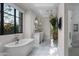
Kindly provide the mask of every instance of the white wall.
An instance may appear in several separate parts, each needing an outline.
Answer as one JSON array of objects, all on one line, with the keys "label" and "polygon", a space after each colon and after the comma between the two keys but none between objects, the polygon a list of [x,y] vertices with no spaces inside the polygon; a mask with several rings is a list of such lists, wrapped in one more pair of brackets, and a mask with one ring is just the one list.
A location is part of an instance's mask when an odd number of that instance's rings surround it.
[{"label": "white wall", "polygon": [[50,24],[49,19],[50,18],[46,17],[42,19],[43,28],[44,36],[44,40],[50,40]]},{"label": "white wall", "polygon": [[65,35],[64,30],[65,26],[63,25],[65,25],[64,12],[64,3],[60,3],[62,4],[59,4],[58,13],[58,18],[62,17],[62,29],[60,31],[58,28],[58,51],[60,56],[64,56],[65,54],[65,49],[64,51],[65,47],[64,45],[66,44],[64,43],[65,39]]},{"label": "white wall", "polygon": [[[23,33],[18,33],[20,34],[14,34],[4,35],[0,35],[0,43],[5,44],[9,42],[16,40],[14,39],[15,35],[20,35],[18,36],[21,40],[23,37]],[[9,4],[11,5],[15,8],[21,11],[21,12],[25,12],[24,11],[15,5],[13,4]]]},{"label": "white wall", "polygon": [[59,55],[62,56],[68,56],[68,47],[69,49],[68,41],[69,43],[68,38],[68,10],[71,10],[71,6],[69,6],[69,5],[65,3],[66,4],[62,3],[59,5],[58,12],[58,18],[61,17],[62,17],[62,30],[59,30],[58,28],[58,47]]},{"label": "white wall", "polygon": [[64,30],[65,28],[65,35],[64,39],[65,37],[64,41],[65,39],[64,44],[65,44],[64,47],[65,47],[64,50],[66,56],[68,56],[69,50],[68,52],[69,46],[69,42],[70,42],[68,38],[69,37],[68,34],[69,34],[68,31],[68,11],[72,9],[71,8],[70,4],[65,3],[64,6],[64,16],[65,22],[64,20],[65,25]]},{"label": "white wall", "polygon": [[24,38],[31,38],[33,33],[34,33],[34,28],[35,30],[34,23],[35,17],[36,17],[34,13],[30,10],[26,10],[24,18]]}]

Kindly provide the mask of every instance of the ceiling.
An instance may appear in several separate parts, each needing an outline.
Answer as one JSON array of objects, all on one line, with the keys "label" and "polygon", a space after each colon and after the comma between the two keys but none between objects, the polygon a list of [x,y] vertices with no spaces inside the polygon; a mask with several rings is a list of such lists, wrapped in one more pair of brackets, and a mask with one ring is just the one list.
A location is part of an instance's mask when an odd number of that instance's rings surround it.
[{"label": "ceiling", "polygon": [[26,10],[29,9],[33,10],[33,12],[35,12],[37,14],[42,16],[43,17],[47,17],[51,14],[56,15],[57,13],[57,9],[59,4],[57,3],[19,3],[15,4],[22,8]]}]

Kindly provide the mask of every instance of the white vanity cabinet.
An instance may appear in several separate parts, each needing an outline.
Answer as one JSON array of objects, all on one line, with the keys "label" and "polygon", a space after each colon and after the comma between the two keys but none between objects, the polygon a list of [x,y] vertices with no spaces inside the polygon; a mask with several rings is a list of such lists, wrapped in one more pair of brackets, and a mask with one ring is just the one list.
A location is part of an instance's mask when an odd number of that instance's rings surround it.
[{"label": "white vanity cabinet", "polygon": [[43,38],[43,32],[35,32],[33,36],[35,40],[35,47],[39,47],[39,44],[42,42]]}]

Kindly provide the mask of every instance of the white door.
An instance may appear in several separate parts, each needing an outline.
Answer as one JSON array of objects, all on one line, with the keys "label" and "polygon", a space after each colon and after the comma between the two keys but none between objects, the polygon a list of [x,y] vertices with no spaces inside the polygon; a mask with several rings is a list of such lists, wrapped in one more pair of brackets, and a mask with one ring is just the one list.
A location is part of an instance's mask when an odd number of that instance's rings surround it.
[{"label": "white door", "polygon": [[71,46],[72,42],[72,11],[70,10],[68,10],[68,43],[69,47],[72,47],[72,44]]}]

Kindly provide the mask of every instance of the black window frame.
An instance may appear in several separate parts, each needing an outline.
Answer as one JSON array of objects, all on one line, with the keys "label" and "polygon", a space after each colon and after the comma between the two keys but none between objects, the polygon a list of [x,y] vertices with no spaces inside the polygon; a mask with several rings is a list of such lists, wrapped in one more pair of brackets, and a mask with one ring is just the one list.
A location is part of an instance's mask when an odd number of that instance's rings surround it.
[{"label": "black window frame", "polygon": [[[0,35],[4,35],[13,34],[23,33],[23,13],[18,10],[22,15],[19,17],[20,22],[21,20],[21,25],[18,26],[21,26],[21,31],[20,32],[16,32],[16,9],[14,7],[14,33],[10,33],[6,34],[4,32],[4,12],[5,14],[4,9],[4,4],[6,3],[0,3],[1,5],[1,12],[0,10],[1,14],[0,25],[1,25],[0,28]],[[9,13],[9,15],[10,15],[10,14]]]}]

